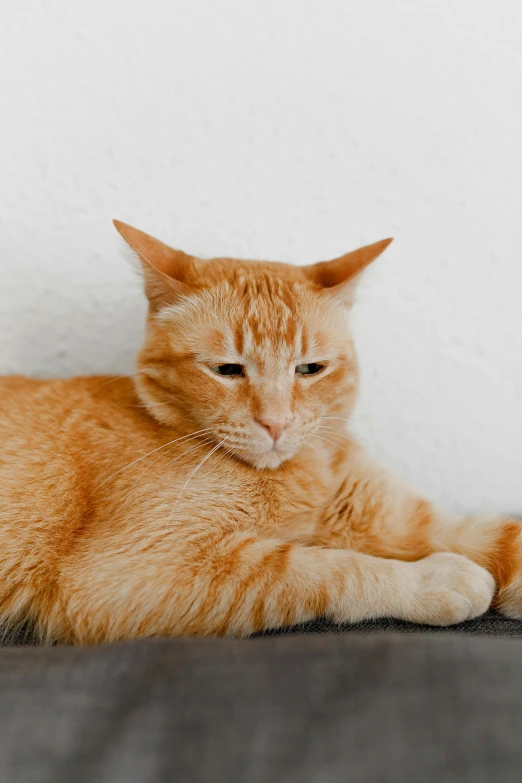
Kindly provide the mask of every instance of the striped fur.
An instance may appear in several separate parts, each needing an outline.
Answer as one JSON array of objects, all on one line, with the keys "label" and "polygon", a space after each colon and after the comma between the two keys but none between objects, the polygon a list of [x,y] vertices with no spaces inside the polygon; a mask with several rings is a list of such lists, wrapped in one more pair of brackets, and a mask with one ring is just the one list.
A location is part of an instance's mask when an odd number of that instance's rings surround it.
[{"label": "striped fur", "polygon": [[[221,259],[203,261],[174,250],[122,223],[116,226],[141,260],[150,305],[146,336],[134,378],[98,377],[43,381],[12,377],[0,380],[0,617],[5,623],[33,619],[44,638],[77,644],[158,635],[244,635],[325,615],[344,622],[390,616],[422,623],[451,624],[485,612],[492,600],[509,616],[522,617],[522,535],[519,521],[499,518],[460,518],[437,510],[375,466],[345,431],[357,391],[357,362],[345,319],[358,273],[388,245],[386,241],[311,268]],[[212,368],[225,363],[242,365],[241,377],[220,377]],[[317,375],[297,376],[295,366],[316,362],[325,366]],[[283,433],[274,441],[265,421],[285,422]]]}]

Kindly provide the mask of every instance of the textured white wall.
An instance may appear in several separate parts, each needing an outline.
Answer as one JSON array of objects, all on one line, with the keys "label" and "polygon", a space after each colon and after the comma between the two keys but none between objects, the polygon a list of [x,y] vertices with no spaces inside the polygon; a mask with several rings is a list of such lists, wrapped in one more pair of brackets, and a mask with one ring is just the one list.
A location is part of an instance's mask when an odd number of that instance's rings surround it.
[{"label": "textured white wall", "polygon": [[47,375],[130,371],[142,331],[144,307],[139,284],[123,258],[111,217],[130,222],[189,252],[311,262],[393,234],[397,241],[366,275],[354,319],[364,375],[357,430],[377,454],[430,496],[453,507],[522,510],[522,307],[522,225],[521,216],[522,146],[522,8],[520,1],[454,0],[262,0],[149,0],[29,1],[2,3],[0,62],[0,371]]}]

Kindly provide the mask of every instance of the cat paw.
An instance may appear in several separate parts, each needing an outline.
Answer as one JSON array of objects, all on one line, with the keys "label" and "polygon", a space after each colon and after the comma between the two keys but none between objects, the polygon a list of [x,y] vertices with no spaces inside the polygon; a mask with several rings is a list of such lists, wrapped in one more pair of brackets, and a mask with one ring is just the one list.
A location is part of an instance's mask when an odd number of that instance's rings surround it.
[{"label": "cat paw", "polygon": [[410,596],[407,619],[413,622],[441,626],[456,624],[480,616],[488,610],[495,592],[495,580],[487,570],[461,555],[450,553],[436,553],[422,560],[409,564],[415,571],[415,584],[414,593]]}]

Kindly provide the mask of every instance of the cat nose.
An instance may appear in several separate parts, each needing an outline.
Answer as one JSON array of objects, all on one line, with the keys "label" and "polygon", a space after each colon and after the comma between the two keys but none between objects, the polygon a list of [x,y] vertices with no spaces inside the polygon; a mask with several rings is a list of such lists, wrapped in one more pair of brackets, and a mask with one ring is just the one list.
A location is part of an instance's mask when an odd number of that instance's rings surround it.
[{"label": "cat nose", "polygon": [[283,417],[274,418],[268,415],[257,418],[256,422],[262,426],[267,431],[274,441],[274,443],[279,439],[283,431],[289,426],[293,419],[293,414],[288,414],[287,416]]}]

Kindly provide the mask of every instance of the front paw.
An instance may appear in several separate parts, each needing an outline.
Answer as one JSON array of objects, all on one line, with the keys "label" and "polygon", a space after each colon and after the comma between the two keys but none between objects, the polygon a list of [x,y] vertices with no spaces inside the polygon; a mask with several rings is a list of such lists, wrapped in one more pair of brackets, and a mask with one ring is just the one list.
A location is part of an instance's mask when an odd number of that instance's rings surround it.
[{"label": "front paw", "polygon": [[418,623],[441,626],[456,624],[479,616],[486,612],[492,601],[495,591],[495,581],[492,575],[485,569],[463,556],[451,553],[437,553],[418,561],[408,564],[414,571],[414,592],[409,597],[408,608],[404,619]]}]

